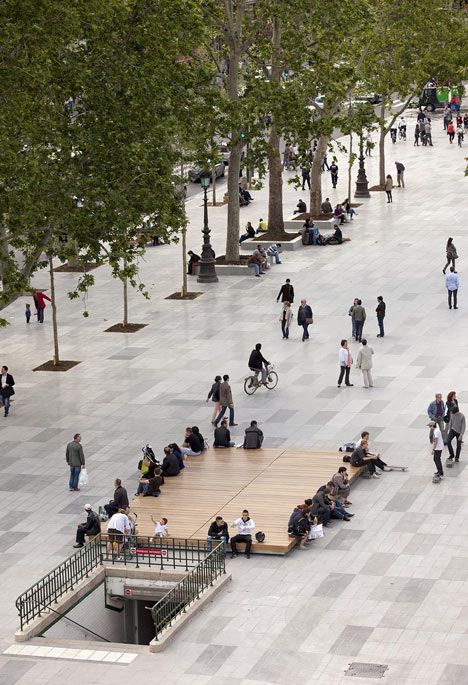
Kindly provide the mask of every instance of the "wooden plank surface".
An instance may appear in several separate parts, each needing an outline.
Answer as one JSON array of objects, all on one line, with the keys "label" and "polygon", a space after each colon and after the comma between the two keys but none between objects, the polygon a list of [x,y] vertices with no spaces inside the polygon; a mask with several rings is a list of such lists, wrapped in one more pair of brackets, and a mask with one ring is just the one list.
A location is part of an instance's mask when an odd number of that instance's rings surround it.
[{"label": "wooden plank surface", "polygon": [[[130,504],[131,510],[138,514],[138,532],[142,535],[152,536],[154,528],[151,518],[167,517],[170,535],[176,537],[205,539],[209,525],[216,515],[222,515],[229,524],[240,515],[244,508],[248,509],[256,524],[256,531],[262,530],[266,536],[265,543],[253,545],[253,551],[267,553],[286,554],[296,542],[287,535],[287,523],[294,506],[308,497],[312,497],[320,486],[327,483],[343,462],[341,453],[323,451],[283,449],[246,450],[242,449],[218,449],[210,448],[199,456],[186,459],[187,466],[178,477],[166,478],[160,497],[135,497]],[[355,470],[347,464],[350,475]]]}]

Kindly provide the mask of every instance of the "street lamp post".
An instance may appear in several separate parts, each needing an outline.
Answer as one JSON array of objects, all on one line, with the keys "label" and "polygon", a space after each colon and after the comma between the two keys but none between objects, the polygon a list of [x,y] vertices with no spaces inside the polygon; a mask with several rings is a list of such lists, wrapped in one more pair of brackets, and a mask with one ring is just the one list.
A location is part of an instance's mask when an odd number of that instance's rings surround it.
[{"label": "street lamp post", "polygon": [[214,254],[210,242],[210,230],[208,224],[208,204],[207,193],[210,182],[210,174],[206,172],[201,174],[201,183],[204,193],[204,225],[202,230],[203,236],[203,242],[201,258],[199,262],[199,274],[197,280],[198,282],[203,283],[218,282],[218,278],[216,274]]},{"label": "street lamp post", "polygon": [[359,168],[356,183],[356,189],[353,197],[370,197],[370,193],[368,187],[368,180],[366,175],[365,166],[365,162],[363,148],[363,137],[361,132],[359,144]]}]

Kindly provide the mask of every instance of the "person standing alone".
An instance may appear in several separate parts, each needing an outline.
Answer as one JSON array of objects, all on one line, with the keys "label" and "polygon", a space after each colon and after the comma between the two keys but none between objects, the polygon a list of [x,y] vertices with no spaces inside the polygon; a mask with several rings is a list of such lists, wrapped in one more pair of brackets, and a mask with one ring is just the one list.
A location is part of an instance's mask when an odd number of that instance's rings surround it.
[{"label": "person standing alone", "polygon": [[367,345],[367,340],[362,338],[362,347],[359,349],[356,362],[356,367],[362,371],[364,386],[365,388],[373,387],[373,379],[371,374],[373,349]]},{"label": "person standing alone", "polygon": [[72,442],[68,443],[66,450],[66,461],[70,468],[69,489],[71,491],[78,491],[79,489],[78,485],[81,469],[85,467],[85,461],[84,452],[81,443],[81,434],[75,434]]},{"label": "person standing alone", "polygon": [[378,303],[376,308],[376,312],[379,329],[379,334],[377,334],[377,337],[384,337],[384,320],[386,313],[386,304],[384,301],[382,296],[378,296],[377,299]]},{"label": "person standing alone", "polygon": [[337,183],[338,179],[338,170],[339,170],[335,160],[334,159],[332,163],[330,166],[330,171],[332,183],[333,188],[336,188]]},{"label": "person standing alone", "polygon": [[386,178],[385,185],[385,189],[387,197],[387,203],[391,203],[393,202],[392,195],[393,184],[393,180],[391,175],[387,175]]},{"label": "person standing alone", "polygon": [[434,475],[439,478],[442,478],[444,475],[441,457],[444,446],[444,443],[442,433],[440,429],[434,421],[431,421],[427,424],[430,429],[429,437],[432,447],[432,452],[437,471]]},{"label": "person standing alone", "polygon": [[459,285],[459,277],[453,266],[451,266],[450,271],[445,277],[445,283],[448,293],[448,303],[449,309],[452,309],[452,296],[453,298],[453,308],[457,310],[457,296]]},{"label": "person standing alone", "polygon": [[455,262],[458,257],[457,251],[455,246],[453,242],[453,238],[449,237],[447,241],[446,248],[446,256],[447,262],[443,269],[443,273],[445,274],[447,269],[451,262],[455,270]]},{"label": "person standing alone", "polygon": [[348,386],[354,385],[349,382],[350,370],[353,362],[351,354],[348,345],[348,341],[344,338],[341,342],[341,348],[339,352],[340,375],[339,376],[337,387],[340,388],[344,376],[345,380],[345,384]]},{"label": "person standing alone", "polygon": [[290,282],[290,279],[286,279],[286,282],[281,287],[277,297],[277,303],[280,299],[283,303],[287,301],[291,304],[294,302],[294,289]]},{"label": "person standing alone", "polygon": [[1,367],[0,380],[0,400],[3,405],[4,409],[4,417],[7,417],[9,415],[10,403],[12,395],[16,393],[13,387],[15,383],[13,376],[8,372],[8,367],[4,365]]}]

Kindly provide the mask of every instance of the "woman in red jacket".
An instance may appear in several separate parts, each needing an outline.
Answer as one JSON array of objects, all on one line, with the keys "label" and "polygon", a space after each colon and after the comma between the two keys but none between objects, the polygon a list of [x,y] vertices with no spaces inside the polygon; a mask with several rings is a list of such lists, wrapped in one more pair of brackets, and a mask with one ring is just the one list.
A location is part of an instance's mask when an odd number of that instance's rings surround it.
[{"label": "woman in red jacket", "polygon": [[40,291],[35,291],[37,292],[33,295],[34,303],[36,308],[37,316],[37,323],[43,323],[44,319],[44,310],[46,306],[45,300],[51,302],[51,300],[44,292]]}]

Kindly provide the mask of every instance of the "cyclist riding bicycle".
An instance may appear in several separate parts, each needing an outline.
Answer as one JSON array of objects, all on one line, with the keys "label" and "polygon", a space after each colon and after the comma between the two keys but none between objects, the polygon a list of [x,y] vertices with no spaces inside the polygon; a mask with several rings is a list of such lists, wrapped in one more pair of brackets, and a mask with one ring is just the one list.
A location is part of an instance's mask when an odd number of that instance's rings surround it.
[{"label": "cyclist riding bicycle", "polygon": [[400,135],[402,138],[406,138],[406,133],[407,125],[405,120],[404,117],[400,117],[399,124],[398,122],[398,127]]},{"label": "cyclist riding bicycle", "polygon": [[260,351],[262,346],[260,343],[257,343],[254,350],[250,354],[248,365],[251,370],[255,375],[257,381],[258,383],[258,374],[261,373],[262,375],[262,383],[265,383],[267,379],[267,370],[270,362],[265,359]]}]

